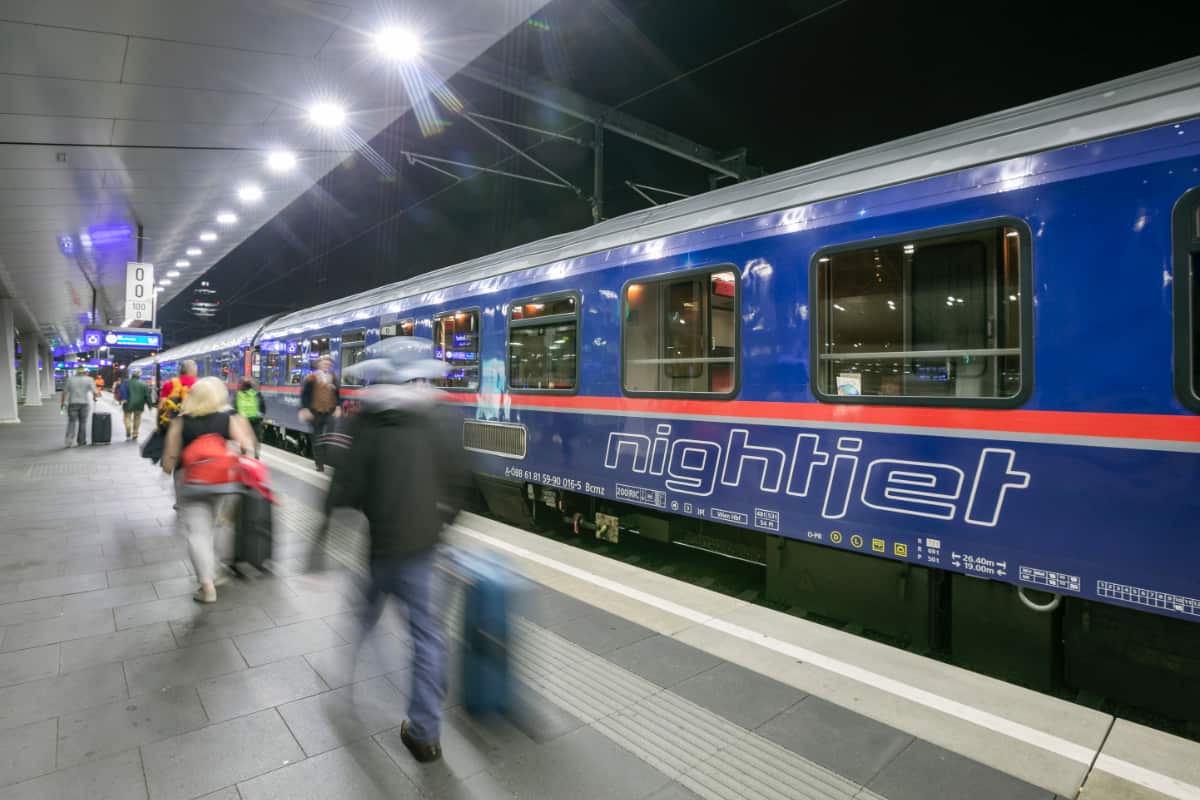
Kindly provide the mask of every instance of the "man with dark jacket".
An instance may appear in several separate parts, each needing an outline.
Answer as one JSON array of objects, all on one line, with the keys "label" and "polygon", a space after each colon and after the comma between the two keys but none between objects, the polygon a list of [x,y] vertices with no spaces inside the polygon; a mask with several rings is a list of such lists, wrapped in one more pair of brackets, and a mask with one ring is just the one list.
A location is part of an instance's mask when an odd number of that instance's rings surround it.
[{"label": "man with dark jacket", "polygon": [[363,641],[377,623],[388,594],[406,605],[413,647],[412,678],[408,718],[401,727],[401,739],[417,760],[425,763],[440,758],[441,705],[446,689],[446,643],[433,607],[434,557],[444,523],[457,515],[465,483],[461,449],[448,433],[448,422],[436,401],[438,392],[421,381],[444,374],[444,363],[432,360],[432,341],[404,337],[404,342],[377,350],[387,355],[357,365],[373,383],[360,395],[361,407],[348,426],[352,441],[343,467],[336,470],[329,505],[360,508],[369,523],[370,584],[362,617]]},{"label": "man with dark jacket", "polygon": [[121,384],[123,390],[122,403],[124,424],[127,440],[139,440],[141,419],[144,409],[154,408],[149,388],[140,378],[140,370],[132,370],[129,379]]},{"label": "man with dark jacket", "polygon": [[328,357],[321,357],[318,361],[318,368],[307,376],[303,382],[300,401],[301,407],[300,418],[310,424],[313,447],[314,460],[317,471],[324,472],[323,448],[318,442],[329,426],[331,418],[340,416],[340,387],[336,376],[332,370],[332,360]]}]

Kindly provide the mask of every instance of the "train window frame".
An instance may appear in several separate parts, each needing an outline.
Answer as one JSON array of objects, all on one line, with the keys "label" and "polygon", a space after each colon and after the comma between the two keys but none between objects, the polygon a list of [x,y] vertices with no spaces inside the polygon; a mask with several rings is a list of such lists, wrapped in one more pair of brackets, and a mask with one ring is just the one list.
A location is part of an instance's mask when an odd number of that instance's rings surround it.
[{"label": "train window frame", "polygon": [[[437,346],[437,341],[433,335],[433,331],[439,319],[444,319],[461,313],[474,314],[477,320],[479,339],[477,357],[479,373],[474,386],[462,387],[453,387],[441,386],[434,382],[432,384],[442,391],[462,393],[478,393],[482,385],[483,373],[483,329],[482,329],[484,317],[481,306],[467,306],[434,313],[430,317],[431,326],[430,337],[433,341],[435,350]],[[434,355],[435,360],[441,360],[445,365],[449,363],[443,359],[439,359]],[[414,321],[414,336],[415,334],[415,319]]]},{"label": "train window frame", "polygon": [[[1016,408],[1025,404],[1032,394],[1035,378],[1033,335],[1033,284],[1032,229],[1023,218],[1004,215],[942,226],[918,229],[899,234],[867,239],[859,239],[820,248],[813,253],[809,263],[808,287],[809,325],[809,383],[812,394],[820,402],[833,404],[968,408]],[[916,395],[845,395],[829,394],[821,389],[819,372],[821,360],[822,326],[825,321],[819,290],[819,270],[822,259],[836,254],[859,251],[866,248],[915,243],[958,235],[989,231],[1005,227],[1016,229],[1019,233],[1019,303],[1018,307],[1019,323],[1020,388],[1013,395],[1002,397],[962,396],[943,397]]]},{"label": "train window frame", "polygon": [[[619,386],[623,397],[650,397],[707,400],[730,400],[739,396],[742,386],[742,310],[741,272],[733,262],[717,262],[693,268],[663,272],[630,278],[622,284],[618,298],[618,311],[620,330]],[[631,390],[626,388],[627,352],[628,341],[626,320],[623,311],[628,289],[632,284],[655,285],[662,283],[681,281],[695,276],[715,274],[719,272],[731,272],[734,277],[734,311],[733,382],[728,392],[685,392],[669,390]]]},{"label": "train window frame", "polygon": [[[572,289],[552,292],[514,300],[507,303],[505,335],[505,358],[504,362],[505,386],[507,391],[514,394],[534,394],[571,396],[579,394],[582,380],[582,371],[580,364],[582,353],[582,334],[583,320],[582,309],[583,299],[581,291]],[[512,332],[513,328],[536,327],[568,321],[573,319],[576,329],[574,355],[575,359],[575,374],[573,387],[569,389],[546,389],[514,387],[511,382],[511,364]],[[575,312],[568,314],[559,314],[527,320],[512,320],[511,310],[515,306],[556,300],[572,296],[575,300]]]},{"label": "train window frame", "polygon": [[1173,380],[1176,397],[1185,408],[1193,412],[1200,412],[1200,370],[1197,363],[1198,349],[1196,340],[1200,318],[1197,307],[1200,302],[1200,284],[1195,273],[1200,267],[1200,185],[1183,193],[1176,202],[1172,214],[1172,250],[1173,363]]},{"label": "train window frame", "polygon": [[[354,365],[347,363],[346,354],[347,350],[366,352],[366,335],[367,331],[365,327],[360,327],[343,330],[339,335],[338,352],[338,369],[342,386],[357,387],[366,385],[365,381],[358,379],[348,380],[345,375],[346,368]],[[348,335],[360,334],[362,338],[348,343],[344,339]]]}]

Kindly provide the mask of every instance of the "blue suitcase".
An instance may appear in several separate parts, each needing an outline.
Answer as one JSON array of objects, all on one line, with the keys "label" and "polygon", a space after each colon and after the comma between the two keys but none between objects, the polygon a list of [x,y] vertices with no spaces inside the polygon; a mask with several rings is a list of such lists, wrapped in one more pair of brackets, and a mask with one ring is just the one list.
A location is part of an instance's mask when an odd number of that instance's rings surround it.
[{"label": "blue suitcase", "polygon": [[510,572],[499,562],[459,552],[453,558],[456,569],[465,586],[462,671],[463,706],[472,715],[507,712],[511,707],[510,664],[510,639],[509,616],[513,606],[514,583]]}]

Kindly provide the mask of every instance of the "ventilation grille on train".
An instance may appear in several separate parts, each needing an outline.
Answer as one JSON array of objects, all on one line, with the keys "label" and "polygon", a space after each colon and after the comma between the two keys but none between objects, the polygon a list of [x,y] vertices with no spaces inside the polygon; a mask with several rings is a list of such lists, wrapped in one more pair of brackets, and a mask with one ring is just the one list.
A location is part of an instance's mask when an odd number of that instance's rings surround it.
[{"label": "ventilation grille on train", "polygon": [[512,458],[524,459],[526,455],[526,429],[523,425],[466,420],[464,424],[463,435],[463,444],[466,449]]}]

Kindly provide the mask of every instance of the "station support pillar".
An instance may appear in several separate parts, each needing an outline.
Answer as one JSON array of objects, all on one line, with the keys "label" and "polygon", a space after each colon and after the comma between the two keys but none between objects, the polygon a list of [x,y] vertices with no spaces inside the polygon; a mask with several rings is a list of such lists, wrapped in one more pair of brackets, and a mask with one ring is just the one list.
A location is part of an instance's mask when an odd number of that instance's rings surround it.
[{"label": "station support pillar", "polygon": [[39,348],[42,363],[41,372],[41,377],[42,395],[44,400],[52,399],[55,391],[54,378],[53,353],[49,343]]},{"label": "station support pillar", "polygon": [[30,406],[42,406],[41,382],[39,364],[40,343],[31,339],[22,347],[22,362],[21,367],[24,371],[25,405]]},{"label": "station support pillar", "polygon": [[11,301],[0,299],[0,423],[16,423],[20,421],[18,414],[15,360],[16,356],[15,349],[16,340],[14,326],[14,317]]}]

